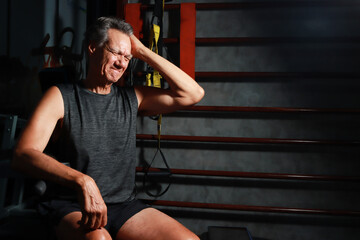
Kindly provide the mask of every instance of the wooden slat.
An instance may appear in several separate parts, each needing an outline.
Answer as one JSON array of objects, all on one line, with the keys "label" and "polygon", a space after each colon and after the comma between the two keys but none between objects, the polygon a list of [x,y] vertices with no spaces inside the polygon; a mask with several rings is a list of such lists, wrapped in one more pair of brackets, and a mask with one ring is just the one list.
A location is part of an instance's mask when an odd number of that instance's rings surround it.
[{"label": "wooden slat", "polygon": [[158,200],[143,200],[152,205],[166,206],[175,207],[200,208],[207,209],[232,210],[240,211],[263,212],[279,213],[302,214],[317,214],[324,215],[345,216],[349,216],[360,217],[360,211],[340,210],[315,209],[299,208],[274,207],[272,206],[255,206],[243,205],[227,204],[211,203],[189,202],[176,201]]},{"label": "wooden slat", "polygon": [[[189,175],[209,176],[222,177],[231,177],[250,178],[273,179],[296,180],[309,180],[314,181],[312,180],[327,181],[360,181],[360,177],[356,176],[349,176],[327,175],[309,175],[299,174],[277,173],[269,173],[251,172],[229,171],[207,170],[185,169],[173,169],[172,167],[171,172],[172,174]],[[150,168],[149,171],[152,172],[158,172],[164,170],[160,168]],[[145,168],[141,167],[137,167],[136,170],[138,172],[144,172]]]},{"label": "wooden slat", "polygon": [[[204,136],[194,136],[172,135],[162,135],[160,140],[167,141],[174,141],[197,142],[207,142],[230,143],[234,143],[238,144],[240,143],[271,144],[303,144],[326,145],[359,145],[360,141],[340,140],[320,140],[298,139],[290,139],[268,138],[255,138],[233,137],[226,137]],[[137,140],[157,140],[157,135],[147,134],[137,134],[136,136]]]},{"label": "wooden slat", "polygon": [[230,106],[189,106],[181,110],[184,111],[193,111],[216,112],[252,112],[259,113],[263,112],[282,113],[360,113],[360,109],[348,108],[296,108],[274,107],[252,107]]}]

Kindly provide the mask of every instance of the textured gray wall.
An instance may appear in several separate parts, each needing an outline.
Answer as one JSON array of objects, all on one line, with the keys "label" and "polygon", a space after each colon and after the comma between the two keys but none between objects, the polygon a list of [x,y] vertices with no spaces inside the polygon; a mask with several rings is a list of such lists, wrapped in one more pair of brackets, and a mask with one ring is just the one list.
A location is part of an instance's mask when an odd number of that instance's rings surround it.
[{"label": "textured gray wall", "polygon": [[[310,146],[259,145],[239,144],[226,147],[219,144],[206,145],[200,144],[178,144],[162,142],[163,150],[171,167],[176,168],[280,173],[342,175],[357,176],[359,167],[359,150],[357,146]],[[360,210],[359,203],[359,187],[357,183],[348,183],[212,178],[176,176],[168,193],[158,199],[167,200],[238,204],[261,206],[277,206],[281,207]],[[360,8],[352,6],[334,7],[306,6],[302,7],[275,7],[209,11],[197,11],[197,37],[346,37],[359,36],[360,31],[358,27]],[[359,140],[359,114],[309,114],[240,113],[223,115],[199,114],[179,114],[163,116],[163,134],[206,136],[277,138],[351,140]],[[218,47],[196,47],[196,71],[293,72],[359,72],[360,46],[358,42],[326,43],[325,42],[300,44],[262,44],[242,46]],[[332,108],[359,108],[359,86],[358,79],[284,78],[244,78],[233,81],[220,78],[215,81],[200,82],[207,94],[199,105],[277,107]],[[359,218],[331,217],[312,215],[276,214],[248,212],[234,212],[187,209],[162,208],[198,234],[206,232],[208,226],[224,226],[247,227],[254,237],[261,239],[359,239]],[[138,133],[156,134],[156,123],[148,118],[141,118],[138,122]],[[149,162],[156,150],[146,144],[138,147],[140,162],[144,161]],[[174,26],[174,13],[166,13],[164,29]],[[163,166],[159,157],[153,166]],[[140,197],[147,197],[141,192]]]}]

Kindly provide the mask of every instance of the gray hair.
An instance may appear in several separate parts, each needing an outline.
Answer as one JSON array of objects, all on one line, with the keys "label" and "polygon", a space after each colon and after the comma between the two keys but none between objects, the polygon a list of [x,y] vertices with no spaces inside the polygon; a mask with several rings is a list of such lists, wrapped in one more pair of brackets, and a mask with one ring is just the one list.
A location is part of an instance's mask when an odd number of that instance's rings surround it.
[{"label": "gray hair", "polygon": [[128,23],[125,22],[125,21],[115,17],[101,17],[96,20],[96,21],[92,26],[88,28],[85,34],[85,39],[87,44],[92,43],[93,43],[98,47],[102,47],[108,40],[108,30],[111,29],[115,29],[129,36],[133,35],[133,30],[132,26]]}]

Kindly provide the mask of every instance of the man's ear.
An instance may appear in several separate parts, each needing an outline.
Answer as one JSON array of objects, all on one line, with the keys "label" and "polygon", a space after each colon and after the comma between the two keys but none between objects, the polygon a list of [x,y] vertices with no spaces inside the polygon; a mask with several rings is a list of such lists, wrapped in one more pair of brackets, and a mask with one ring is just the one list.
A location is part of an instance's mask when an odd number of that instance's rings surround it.
[{"label": "man's ear", "polygon": [[95,52],[96,48],[97,47],[93,44],[91,42],[88,46],[88,50],[90,54],[93,54]]}]

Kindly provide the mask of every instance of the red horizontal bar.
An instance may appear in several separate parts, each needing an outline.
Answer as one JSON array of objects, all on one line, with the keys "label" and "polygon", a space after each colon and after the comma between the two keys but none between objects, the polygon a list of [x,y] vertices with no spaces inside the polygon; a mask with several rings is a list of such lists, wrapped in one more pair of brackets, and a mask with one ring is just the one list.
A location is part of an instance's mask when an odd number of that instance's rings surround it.
[{"label": "red horizontal bar", "polygon": [[[360,43],[360,37],[224,37],[222,38],[196,38],[195,41],[196,45],[200,46],[205,45],[224,45],[231,44],[229,45],[238,44],[263,44],[276,43],[274,44],[281,43],[281,44],[288,43],[342,43],[347,42]],[[163,40],[165,44],[175,44],[179,43],[179,38],[164,38]]]},{"label": "red horizontal bar", "polygon": [[210,209],[229,210],[247,211],[258,212],[286,213],[295,214],[317,214],[326,215],[345,216],[349,216],[360,217],[360,211],[336,210],[315,209],[295,208],[278,207],[266,206],[253,206],[245,205],[225,204],[211,203],[189,202],[176,201],[158,200],[143,200],[151,205],[168,206],[177,207],[200,208]]},{"label": "red horizontal bar", "polygon": [[[196,3],[196,10],[229,10],[247,8],[253,8],[272,7],[270,8],[279,7],[323,7],[346,6],[359,6],[359,2],[355,1],[338,1],[332,0],[334,1],[281,1],[259,2],[254,2],[232,3]],[[179,9],[181,4],[165,4],[164,9],[169,10]],[[145,4],[141,6],[141,10],[145,11],[148,10],[152,10],[155,5]]]},{"label": "red horizontal bar", "polygon": [[[245,5],[241,3],[206,3],[196,3],[196,9],[199,10],[208,10],[227,9],[235,9],[248,6],[247,4]],[[180,9],[180,4],[165,4],[164,6],[164,10],[175,10]],[[144,4],[140,7],[142,11],[153,10],[154,6],[155,5],[149,4]]]},{"label": "red horizontal bar", "polygon": [[274,107],[251,107],[231,106],[191,106],[183,109],[183,110],[194,111],[200,111],[223,112],[267,112],[288,113],[360,113],[360,109],[341,108],[296,108]]},{"label": "red horizontal bar", "polygon": [[275,77],[280,78],[337,78],[360,78],[360,73],[354,72],[355,73],[347,72],[195,72],[195,78],[250,78],[257,77],[262,78],[266,77],[275,78]]},{"label": "red horizontal bar", "polygon": [[163,43],[166,44],[178,44],[179,42],[179,38],[163,38]]},{"label": "red horizontal bar", "polygon": [[[298,174],[276,173],[267,173],[251,172],[229,171],[206,170],[184,169],[171,169],[171,174],[190,175],[210,176],[225,177],[232,177],[251,178],[274,179],[297,180],[309,180],[332,181],[360,181],[360,177],[354,176],[346,176],[324,175],[306,175]],[[150,168],[149,171],[152,172],[159,172],[165,169],[157,168]],[[138,172],[144,172],[145,168],[141,167],[137,167],[136,170]]]},{"label": "red horizontal bar", "polygon": [[230,9],[228,10],[245,8],[270,7],[272,8],[277,7],[321,7],[344,6],[359,6],[359,2],[355,1],[334,1],[336,0],[330,1],[318,1],[315,0],[311,1],[276,1],[258,2],[254,2],[232,3],[196,3],[196,10],[211,10]]},{"label": "red horizontal bar", "polygon": [[[204,136],[195,136],[173,135],[161,135],[161,140],[170,141],[179,141],[202,142],[208,142],[231,143],[250,143],[273,144],[306,144],[329,145],[359,145],[360,141],[332,140],[317,140],[295,139],[288,139],[266,138],[255,138],[233,137],[226,137]],[[138,140],[157,140],[157,135],[145,134],[137,134],[136,136]]]},{"label": "red horizontal bar", "polygon": [[[360,73],[354,72],[353,73],[349,72],[195,72],[195,78],[199,80],[203,78],[218,78],[220,82],[222,78],[360,78]],[[143,77],[147,74],[144,72],[136,72],[135,75],[137,77]]]},{"label": "red horizontal bar", "polygon": [[[216,45],[221,44],[233,44],[248,43],[250,42],[249,38],[195,38],[195,44],[197,45],[216,44]],[[177,38],[164,38],[163,41],[166,44],[177,44],[179,43],[179,39]]]}]

